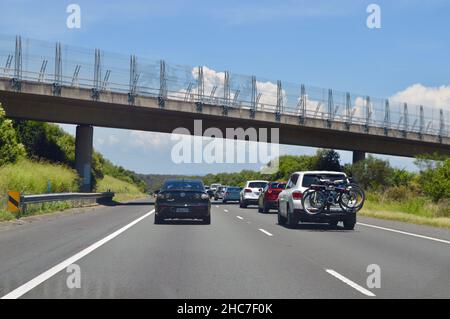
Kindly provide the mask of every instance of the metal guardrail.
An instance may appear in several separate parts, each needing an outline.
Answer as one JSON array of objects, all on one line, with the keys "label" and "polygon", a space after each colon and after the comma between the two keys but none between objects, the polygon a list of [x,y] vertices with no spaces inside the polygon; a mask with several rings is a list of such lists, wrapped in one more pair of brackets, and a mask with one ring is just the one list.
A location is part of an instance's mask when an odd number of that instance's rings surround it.
[{"label": "metal guardrail", "polygon": [[114,192],[90,193],[58,193],[44,194],[26,195],[22,195],[17,192],[8,192],[8,196],[7,209],[18,217],[27,210],[27,205],[47,203],[49,202],[72,201],[94,200],[97,202],[100,200],[111,201],[115,194]]}]

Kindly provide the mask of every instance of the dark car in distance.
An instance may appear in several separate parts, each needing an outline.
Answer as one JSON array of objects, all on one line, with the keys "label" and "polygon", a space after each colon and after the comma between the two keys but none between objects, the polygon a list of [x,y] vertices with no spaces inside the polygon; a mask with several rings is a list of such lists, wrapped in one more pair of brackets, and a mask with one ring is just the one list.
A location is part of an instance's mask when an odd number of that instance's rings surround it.
[{"label": "dark car in distance", "polygon": [[268,213],[272,209],[278,209],[278,196],[280,192],[284,190],[286,186],[286,182],[269,182],[264,188],[260,194],[258,200],[258,211],[261,213]]},{"label": "dark car in distance", "polygon": [[166,180],[157,195],[155,203],[155,224],[159,224],[163,223],[165,219],[201,219],[204,224],[210,224],[211,220],[210,210],[211,206],[209,195],[206,192],[202,181],[198,180]]}]

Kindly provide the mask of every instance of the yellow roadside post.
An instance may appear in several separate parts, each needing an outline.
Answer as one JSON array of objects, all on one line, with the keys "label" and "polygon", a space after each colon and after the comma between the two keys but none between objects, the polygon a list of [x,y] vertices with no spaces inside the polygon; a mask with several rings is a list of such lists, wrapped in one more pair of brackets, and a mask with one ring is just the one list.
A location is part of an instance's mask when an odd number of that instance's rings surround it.
[{"label": "yellow roadside post", "polygon": [[15,191],[10,191],[6,194],[8,195],[7,208],[8,211],[14,214],[16,214],[16,216],[17,218],[20,211],[20,193]]}]

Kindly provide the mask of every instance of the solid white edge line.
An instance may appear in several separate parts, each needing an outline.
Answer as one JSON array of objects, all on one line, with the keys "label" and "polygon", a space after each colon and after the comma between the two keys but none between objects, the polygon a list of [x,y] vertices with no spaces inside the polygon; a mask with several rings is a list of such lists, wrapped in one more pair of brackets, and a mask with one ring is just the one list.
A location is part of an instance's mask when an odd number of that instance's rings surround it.
[{"label": "solid white edge line", "polygon": [[369,224],[361,223],[359,222],[356,224],[364,226],[393,232],[411,236],[430,240],[447,244],[450,244],[450,241],[437,238],[430,237],[422,235],[411,233],[399,230],[388,228],[383,227]]},{"label": "solid white edge line", "polygon": [[265,234],[269,236],[273,236],[274,235],[269,232],[261,228],[259,230]]},{"label": "solid white edge line", "polygon": [[376,295],[370,291],[359,285],[347,278],[342,275],[331,269],[325,269],[327,273],[331,274],[331,275],[345,283],[363,294],[371,297],[375,297]]},{"label": "solid white edge line", "polygon": [[238,219],[243,220],[244,218],[240,216],[236,216]]},{"label": "solid white edge line", "polygon": [[109,241],[116,237],[128,229],[141,221],[145,218],[152,214],[155,210],[154,209],[123,227],[109,235],[91,245],[69,258],[58,264],[34,278],[2,297],[1,299],[16,299],[22,296],[31,290],[52,277],[61,271],[103,245]]}]

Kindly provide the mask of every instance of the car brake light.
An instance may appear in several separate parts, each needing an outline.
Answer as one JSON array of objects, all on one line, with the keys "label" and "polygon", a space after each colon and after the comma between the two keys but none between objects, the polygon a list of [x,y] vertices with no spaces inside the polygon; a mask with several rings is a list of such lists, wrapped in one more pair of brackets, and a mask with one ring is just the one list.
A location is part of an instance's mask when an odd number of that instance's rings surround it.
[{"label": "car brake light", "polygon": [[252,190],[247,188],[244,190],[244,192],[249,193],[250,192],[251,194]]},{"label": "car brake light", "polygon": [[272,189],[270,189],[266,192],[269,194],[273,193],[272,192]]},{"label": "car brake light", "polygon": [[298,191],[294,191],[292,194],[292,196],[294,200],[298,200],[302,198],[302,193]]}]

